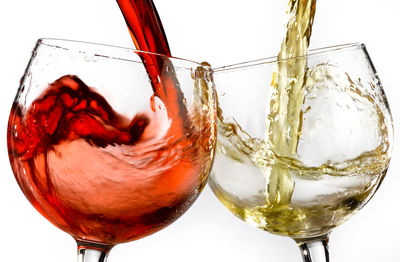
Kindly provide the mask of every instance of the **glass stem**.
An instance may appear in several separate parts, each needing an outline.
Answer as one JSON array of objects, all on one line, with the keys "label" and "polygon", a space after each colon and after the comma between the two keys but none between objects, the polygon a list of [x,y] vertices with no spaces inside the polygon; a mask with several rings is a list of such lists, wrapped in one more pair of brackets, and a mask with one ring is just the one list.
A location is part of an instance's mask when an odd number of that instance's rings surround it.
[{"label": "glass stem", "polygon": [[111,250],[112,246],[106,246],[90,243],[86,243],[78,241],[77,240],[78,248],[78,262],[106,262],[110,250]]},{"label": "glass stem", "polygon": [[328,245],[329,239],[328,235],[327,235],[316,238],[310,239],[295,239],[300,249],[303,259],[304,262],[329,262],[329,256]]}]

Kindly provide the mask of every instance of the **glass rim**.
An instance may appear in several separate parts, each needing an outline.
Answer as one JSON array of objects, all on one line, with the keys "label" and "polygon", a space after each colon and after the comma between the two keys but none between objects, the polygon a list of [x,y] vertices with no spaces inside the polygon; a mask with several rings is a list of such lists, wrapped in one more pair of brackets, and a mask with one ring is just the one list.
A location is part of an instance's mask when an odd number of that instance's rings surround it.
[{"label": "glass rim", "polygon": [[296,59],[305,58],[316,56],[323,54],[336,53],[344,51],[358,50],[360,49],[365,50],[366,48],[365,44],[361,42],[353,42],[355,43],[350,43],[330,46],[312,49],[310,49],[306,55],[298,56],[290,58],[280,59],[276,56],[247,61],[214,68],[213,69],[214,72],[218,72],[243,68],[266,64],[272,64],[280,62],[288,61]]},{"label": "glass rim", "polygon": [[[121,52],[127,54],[146,54],[158,56],[167,59],[179,60],[184,62],[196,64],[198,66],[204,66],[202,63],[191,60],[173,56],[170,56],[163,54],[146,51],[143,51],[132,48],[124,47],[108,44],[98,43],[86,41],[75,40],[56,38],[39,38],[36,43],[36,48],[41,45],[62,49],[70,51],[75,51],[81,53],[90,53],[92,55],[105,58],[114,59],[133,62],[138,62],[137,60],[131,59],[127,56],[125,57],[122,55],[117,56],[115,55],[108,55],[107,52],[111,54],[116,51]],[[102,54],[98,52],[94,52],[98,50],[87,48],[89,47],[95,47],[99,48],[104,49],[106,54]]]}]

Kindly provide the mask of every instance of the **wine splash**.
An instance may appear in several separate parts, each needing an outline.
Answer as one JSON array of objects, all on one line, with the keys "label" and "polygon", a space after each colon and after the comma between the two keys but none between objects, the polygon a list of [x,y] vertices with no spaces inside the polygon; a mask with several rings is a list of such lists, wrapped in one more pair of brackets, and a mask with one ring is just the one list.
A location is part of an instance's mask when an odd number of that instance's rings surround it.
[{"label": "wine splash", "polygon": [[[184,137],[171,137],[170,122],[165,114],[150,111],[138,114],[132,119],[128,119],[114,111],[104,98],[84,83],[76,76],[63,76],[49,86],[43,94],[33,102],[26,112],[19,103],[14,103],[10,116],[8,131],[8,143],[10,160],[13,170],[22,189],[34,206],[47,218],[56,225],[78,239],[110,244],[111,245],[137,239],[157,231],[173,221],[182,214],[198,195],[199,191],[204,185],[207,171],[210,167],[210,138],[212,130],[210,123],[205,125],[205,116],[191,117],[191,131]],[[161,107],[162,103],[155,98],[153,107]]]},{"label": "wine splash", "polygon": [[[365,94],[356,83],[334,67],[323,65],[307,71],[307,79],[305,85],[307,92],[301,111],[309,118],[318,117],[319,113],[316,104],[326,104],[325,95],[330,94],[333,99],[328,104],[337,111],[338,116],[330,120],[336,122],[347,114],[354,115],[356,119],[370,119],[369,127],[378,127],[377,132],[380,139],[375,148],[371,146],[364,152],[353,157],[335,162],[323,161],[310,166],[302,162],[298,157],[294,158],[277,155],[270,149],[270,145],[266,139],[250,136],[238,123],[232,122],[219,123],[219,128],[217,152],[212,176],[209,183],[217,197],[231,212],[250,224],[276,234],[298,238],[318,236],[326,233],[349,218],[353,214],[367,203],[374,193],[380,181],[385,175],[390,159],[388,141],[390,137],[385,121],[384,112],[372,94]],[[271,203],[267,197],[269,186],[262,188],[263,183],[268,185],[270,181],[268,175],[272,167],[277,171],[290,171],[276,174],[290,175],[290,183],[284,184],[281,179],[278,189],[291,194],[288,202]],[[310,141],[316,138],[312,136],[305,138],[303,134],[299,141],[300,146],[298,150],[304,151],[303,139]],[[310,132],[304,128],[311,128],[307,119],[303,124],[302,131]],[[330,126],[329,121],[321,126]],[[338,90],[337,86],[343,86],[343,90]],[[238,72],[232,70],[231,75]],[[310,105],[315,107],[308,110]],[[328,147],[330,141],[326,141]]]}]

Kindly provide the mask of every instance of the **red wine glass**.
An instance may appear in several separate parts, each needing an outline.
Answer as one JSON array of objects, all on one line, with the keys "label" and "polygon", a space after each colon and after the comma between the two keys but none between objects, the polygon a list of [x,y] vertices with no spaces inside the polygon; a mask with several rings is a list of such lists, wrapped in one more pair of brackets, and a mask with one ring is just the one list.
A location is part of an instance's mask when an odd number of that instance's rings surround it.
[{"label": "red wine glass", "polygon": [[195,200],[205,185],[212,164],[216,131],[215,97],[210,66],[182,59],[129,49],[74,41],[50,39],[40,39],[34,49],[11,110],[8,126],[8,150],[11,165],[18,184],[31,204],[50,222],[73,237],[78,243],[78,261],[106,261],[108,252],[117,244],[139,239],[164,228],[183,214]]}]

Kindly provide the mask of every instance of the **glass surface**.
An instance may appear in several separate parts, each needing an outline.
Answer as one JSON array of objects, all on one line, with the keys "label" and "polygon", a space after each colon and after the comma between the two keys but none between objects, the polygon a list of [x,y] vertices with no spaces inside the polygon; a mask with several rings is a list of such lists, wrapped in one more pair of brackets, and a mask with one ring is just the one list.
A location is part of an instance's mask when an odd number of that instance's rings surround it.
[{"label": "glass surface", "polygon": [[[216,135],[216,120],[215,99],[210,66],[205,63],[199,64],[191,61],[128,49],[80,42],[50,39],[41,39],[37,43],[23,78],[11,111],[8,127],[8,147],[11,166],[20,187],[33,206],[52,223],[75,238],[79,244],[79,261],[105,261],[109,250],[117,244],[138,239],[151,234],[170,224],[185,212],[195,200],[205,185],[212,162]],[[142,61],[157,61],[158,81],[153,83],[149,77],[150,66]]]},{"label": "glass surface", "polygon": [[[386,173],[390,160],[393,138],[392,116],[383,89],[364,45],[359,43],[311,50],[307,56],[277,61],[275,57],[227,66],[215,69],[214,79],[218,96],[218,140],[215,161],[209,183],[216,196],[231,212],[247,223],[274,234],[291,237],[299,243],[303,255],[307,254],[303,245],[322,241],[320,254],[327,254],[314,261],[325,261],[328,257],[326,241],[332,229],[344,222],[365,205],[375,193]],[[304,73],[304,84],[297,94],[288,89],[285,95],[277,93],[275,81],[283,76],[278,73],[278,67],[295,65],[306,62]],[[292,147],[296,150],[293,155],[286,154],[284,146]],[[284,107],[283,114],[275,113],[277,106]],[[297,128],[293,128],[292,122],[299,122]],[[309,255],[304,261],[310,261],[313,256]],[[298,107],[298,111],[292,109],[293,104]],[[277,141],[284,141],[281,146]],[[294,140],[295,144],[288,143]]]}]

